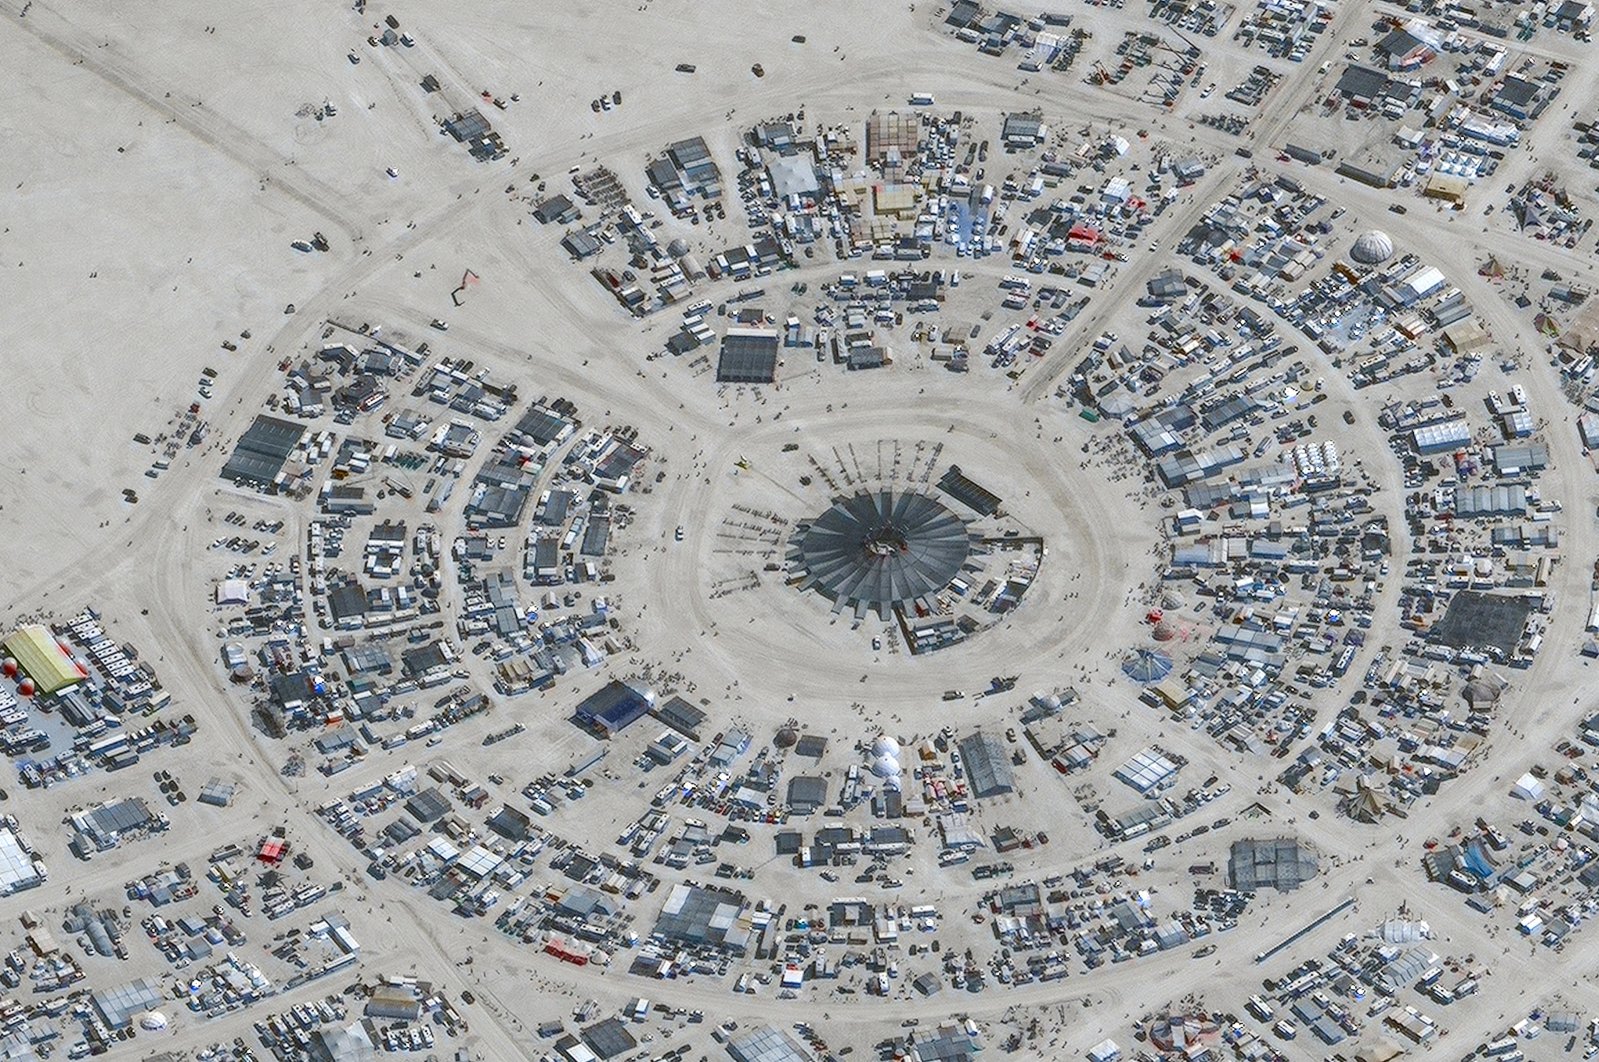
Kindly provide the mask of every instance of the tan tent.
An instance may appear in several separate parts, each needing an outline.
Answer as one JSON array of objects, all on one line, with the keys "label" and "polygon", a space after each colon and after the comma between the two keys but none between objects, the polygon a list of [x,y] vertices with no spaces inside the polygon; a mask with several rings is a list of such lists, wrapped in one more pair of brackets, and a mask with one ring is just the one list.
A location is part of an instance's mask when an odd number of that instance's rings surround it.
[{"label": "tan tent", "polygon": [[1582,354],[1599,347],[1599,299],[1589,303],[1561,335],[1558,341],[1560,347]]}]

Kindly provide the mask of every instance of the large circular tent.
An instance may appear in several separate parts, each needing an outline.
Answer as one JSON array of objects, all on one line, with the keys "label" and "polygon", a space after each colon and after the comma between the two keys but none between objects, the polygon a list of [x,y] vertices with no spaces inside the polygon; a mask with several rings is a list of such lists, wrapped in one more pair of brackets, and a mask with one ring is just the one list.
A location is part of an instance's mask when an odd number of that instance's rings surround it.
[{"label": "large circular tent", "polygon": [[1379,230],[1371,230],[1364,233],[1357,238],[1349,254],[1355,262],[1368,265],[1375,265],[1386,261],[1393,256],[1395,248],[1392,239],[1386,233]]},{"label": "large circular tent", "polygon": [[1124,673],[1133,680],[1142,683],[1150,683],[1160,681],[1170,674],[1174,664],[1171,657],[1162,651],[1149,649],[1137,649],[1124,659],[1121,666]]},{"label": "large circular tent", "polygon": [[886,619],[895,608],[905,609],[944,590],[969,558],[973,539],[964,520],[936,499],[921,493],[884,489],[838,498],[830,508],[800,529],[792,543],[790,560],[802,588],[814,589],[842,608],[849,605],[859,613],[871,609]]}]

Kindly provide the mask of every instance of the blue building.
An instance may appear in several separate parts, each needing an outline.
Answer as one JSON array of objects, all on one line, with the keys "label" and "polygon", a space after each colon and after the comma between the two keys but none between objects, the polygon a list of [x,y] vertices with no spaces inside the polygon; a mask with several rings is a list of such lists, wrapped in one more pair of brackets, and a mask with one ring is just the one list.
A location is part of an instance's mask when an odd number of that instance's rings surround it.
[{"label": "blue building", "polygon": [[576,708],[574,716],[577,723],[603,737],[610,738],[650,712],[654,702],[654,692],[640,689],[620,680],[613,680],[586,698]]}]

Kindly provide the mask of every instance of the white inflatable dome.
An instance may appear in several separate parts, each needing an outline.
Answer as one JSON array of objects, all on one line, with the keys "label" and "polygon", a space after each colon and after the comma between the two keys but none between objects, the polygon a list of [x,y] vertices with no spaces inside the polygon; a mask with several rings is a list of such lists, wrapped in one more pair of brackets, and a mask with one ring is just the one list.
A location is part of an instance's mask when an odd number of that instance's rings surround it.
[{"label": "white inflatable dome", "polygon": [[1372,265],[1384,262],[1393,256],[1395,250],[1392,239],[1386,233],[1379,230],[1371,230],[1360,235],[1356,240],[1351,250],[1351,257],[1358,263]]}]

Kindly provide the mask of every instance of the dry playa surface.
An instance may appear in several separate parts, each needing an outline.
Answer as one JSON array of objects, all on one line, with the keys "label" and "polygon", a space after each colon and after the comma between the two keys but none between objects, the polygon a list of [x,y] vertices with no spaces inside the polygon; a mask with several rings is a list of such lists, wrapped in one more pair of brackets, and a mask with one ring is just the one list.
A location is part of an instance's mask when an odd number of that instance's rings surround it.
[{"label": "dry playa surface", "polygon": [[[1599,1011],[1599,949],[1582,933],[1558,953],[1517,928],[1518,895],[1486,919],[1422,872],[1421,857],[1455,828],[1532,816],[1507,790],[1595,710],[1592,658],[1581,656],[1599,538],[1594,464],[1570,422],[1582,411],[1546,355],[1547,336],[1476,266],[1488,256],[1591,286],[1593,253],[1499,231],[1477,206],[1449,212],[1400,189],[1377,189],[1276,157],[1300,116],[1326,96],[1347,40],[1401,10],[1375,0],[1342,0],[1303,63],[1267,58],[1229,40],[1238,18],[1200,45],[1224,90],[1264,61],[1284,76],[1241,139],[1201,124],[1197,90],[1170,110],[1084,83],[1088,64],[1032,76],[951,36],[931,3],[394,3],[158,4],[1,0],[0,353],[5,428],[0,433],[0,630],[97,609],[115,641],[137,646],[195,735],[125,771],[96,770],[38,789],[5,770],[3,805],[51,873],[43,887],[0,898],[0,946],[21,948],[30,911],[55,930],[74,903],[132,907],[130,960],[88,955],[79,989],[158,980],[168,1024],[107,1045],[117,1057],[180,1058],[273,1057],[256,1023],[387,974],[435,985],[464,1019],[430,1049],[436,1058],[580,1060],[538,1029],[556,1019],[572,1032],[648,998],[669,1011],[626,1023],[639,1044],[620,1058],[725,1058],[729,1036],[772,1025],[809,1058],[916,1051],[888,1040],[958,1019],[988,1055],[1077,1060],[1110,1038],[1125,1058],[1161,1052],[1143,1035],[1149,1015],[1183,1006],[1232,1017],[1252,1036],[1206,1039],[1216,1059],[1422,1056],[1463,1058],[1539,1007],[1583,1014],[1578,1047],[1553,1033],[1519,1044],[1531,1058],[1576,1058]],[[1330,790],[1279,784],[1288,759],[1236,748],[1150,703],[1121,667],[1128,646],[1148,646],[1172,547],[1172,497],[1112,419],[1086,418],[1067,381],[1103,332],[1136,350],[1147,327],[1146,285],[1168,267],[1200,272],[1175,246],[1246,174],[1285,175],[1344,212],[1320,274],[1369,227],[1445,270],[1516,370],[1455,390],[1461,408],[1519,383],[1548,426],[1549,467],[1537,483],[1561,533],[1542,650],[1514,679],[1471,767],[1397,816],[1361,824],[1336,811]],[[1124,132],[1153,171],[1149,140],[1212,159],[1096,288],[1066,284],[1089,302],[1025,371],[949,372],[932,345],[903,344],[886,371],[856,373],[785,348],[777,386],[725,384],[662,351],[682,310],[632,317],[562,247],[563,225],[539,226],[529,207],[600,163],[701,255],[754,238],[741,219],[686,223],[646,193],[644,167],[671,142],[701,135],[728,175],[749,126],[778,114],[854,127],[924,91],[996,131],[1003,114],[1037,107],[1063,128]],[[774,856],[772,825],[685,803],[664,815],[748,826],[754,840],[682,869],[647,864],[660,886],[622,904],[645,939],[675,882],[734,886],[788,918],[821,918],[841,898],[938,909],[937,933],[902,932],[880,993],[859,970],[786,999],[774,977],[735,993],[739,971],[772,973],[766,958],[655,979],[634,974],[628,951],[576,966],[495,928],[513,896],[473,918],[459,913],[329,828],[326,805],[443,758],[486,791],[472,828],[502,804],[527,809],[524,786],[611,750],[545,826],[571,846],[626,859],[615,838],[637,822],[682,764],[644,770],[654,719],[604,743],[572,723],[573,706],[614,678],[647,678],[707,708],[706,737],[741,727],[762,752],[786,723],[830,742],[824,761],[784,764],[783,779],[816,772],[837,792],[879,733],[913,751],[984,729],[1015,762],[1014,790],[982,802],[973,818],[1029,837],[995,882],[940,861],[934,819],[906,821],[917,841],[886,880]],[[466,359],[518,393],[443,505],[408,500],[409,529],[431,523],[445,544],[440,636],[458,643],[451,685],[414,696],[419,713],[464,682],[492,706],[430,739],[370,746],[336,773],[316,770],[318,729],[270,737],[219,657],[228,629],[215,592],[240,564],[308,557],[315,504],[240,488],[217,476],[243,431],[333,334]],[[449,544],[469,534],[468,484],[494,441],[540,395],[572,400],[584,430],[627,426],[649,450],[604,575],[583,593],[607,599],[616,647],[543,691],[502,695],[493,658],[457,631],[465,592]],[[952,462],[1004,500],[1004,521],[1043,546],[1021,603],[957,646],[913,655],[895,623],[841,609],[789,579],[787,536],[848,488],[926,489]],[[1190,908],[1196,884],[1221,889],[1233,841],[1297,835],[1318,853],[1319,874],[1296,892],[1256,894],[1231,927],[1198,943],[1074,969],[1064,979],[924,994],[909,983],[953,954],[998,952],[992,890],[1122,859],[1083,890],[1136,895],[1161,917]],[[219,845],[253,849],[280,826],[331,898],[280,923],[253,916],[238,954],[259,962],[315,914],[340,913],[361,945],[358,964],[210,1015],[185,1006],[181,975],[145,943],[128,884],[164,865],[204,870]],[[1336,1047],[1245,1014],[1251,995],[1404,909],[1431,925],[1430,949],[1490,969],[1480,994],[1447,1007],[1406,992],[1444,1031],[1413,1044],[1358,1004],[1364,1030]],[[1414,380],[1355,390],[1344,365],[1292,332],[1316,385],[1320,433],[1379,486],[1368,499],[1392,530],[1394,578],[1370,588],[1373,622],[1346,683],[1302,689],[1318,728],[1342,711],[1379,646],[1403,646],[1399,573],[1412,546],[1403,473],[1378,414],[1429,389]],[[1525,51],[1573,64],[1557,104],[1530,128],[1533,144],[1481,182],[1482,202],[1548,166],[1592,180],[1561,137],[1599,89],[1590,48],[1547,29]],[[1146,803],[1112,772],[1150,747],[1182,758],[1179,789],[1206,789],[1204,805],[1166,831],[1210,827],[1162,851],[1095,824]],[[1016,734],[1029,693],[1069,688],[1079,695],[1062,717],[1104,739],[1092,765],[1069,776]],[[171,820],[164,831],[79,860],[66,821],[83,807],[137,795]],[[962,269],[951,317],[986,324],[1010,260],[939,252],[916,269]],[[1124,31],[1170,32],[1144,9],[1059,0],[1106,63]],[[782,323],[788,293],[887,263],[838,261],[822,250],[767,278],[758,304]],[[476,105],[505,140],[506,157],[478,163],[436,121]],[[1219,628],[1245,622],[1190,601],[1170,653],[1190,662]],[[228,554],[226,513],[282,523],[273,557]],[[383,440],[384,418],[412,399],[406,379],[381,411],[307,427]],[[543,855],[520,877],[516,902],[573,885]],[[213,777],[237,786],[231,807],[200,805],[192,796]],[[163,808],[154,770],[171,770],[190,796]],[[390,14],[414,44],[370,47]],[[692,297],[727,304],[740,284],[726,278]],[[306,652],[333,645],[307,609]],[[1256,958],[1334,909],[1290,949]],[[846,817],[791,818],[807,835]],[[27,982],[5,989],[26,1008],[41,1002]],[[420,494],[428,472],[388,473]],[[66,1058],[77,1033],[37,1052]],[[343,567],[362,563],[352,530]],[[869,829],[868,800],[847,821]],[[320,233],[328,250],[293,250]]]}]

